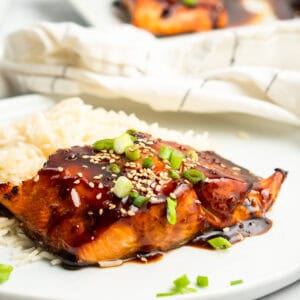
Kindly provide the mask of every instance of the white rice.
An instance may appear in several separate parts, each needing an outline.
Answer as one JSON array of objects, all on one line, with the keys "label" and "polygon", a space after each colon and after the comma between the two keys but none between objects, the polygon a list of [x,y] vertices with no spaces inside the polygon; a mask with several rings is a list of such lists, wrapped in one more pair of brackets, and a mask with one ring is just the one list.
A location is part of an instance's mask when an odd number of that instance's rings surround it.
[{"label": "white rice", "polygon": [[[10,182],[17,184],[22,181],[33,177],[47,159],[49,155],[59,148],[66,148],[75,145],[93,144],[97,139],[116,137],[129,128],[134,128],[141,131],[147,132],[156,137],[180,142],[191,145],[200,150],[207,149],[211,146],[207,133],[196,134],[192,131],[188,131],[184,133],[159,127],[157,123],[149,124],[137,118],[134,114],[128,115],[123,112],[106,111],[102,108],[93,109],[93,107],[84,103],[80,98],[71,98],[63,101],[56,105],[48,112],[35,114],[6,128],[0,129],[0,182]],[[12,258],[19,265],[43,259],[49,259],[53,265],[60,263],[60,259],[55,259],[51,254],[39,248],[34,247],[33,243],[27,238],[19,227],[17,220],[0,217],[0,245],[13,247]]]}]

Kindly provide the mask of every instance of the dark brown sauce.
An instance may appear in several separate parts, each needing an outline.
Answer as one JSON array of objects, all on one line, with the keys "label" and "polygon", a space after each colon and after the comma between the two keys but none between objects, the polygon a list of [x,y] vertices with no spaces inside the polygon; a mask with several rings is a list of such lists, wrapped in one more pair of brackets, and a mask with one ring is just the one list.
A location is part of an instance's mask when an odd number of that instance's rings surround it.
[{"label": "dark brown sauce", "polygon": [[266,232],[270,229],[272,225],[272,221],[266,218],[256,218],[240,222],[233,226],[229,227],[227,231],[219,230],[212,230],[206,233],[200,235],[193,240],[191,242],[189,245],[202,248],[208,249],[212,249],[212,248],[207,241],[211,239],[217,237],[222,237],[228,240],[233,244],[241,241],[248,237],[262,234]]}]

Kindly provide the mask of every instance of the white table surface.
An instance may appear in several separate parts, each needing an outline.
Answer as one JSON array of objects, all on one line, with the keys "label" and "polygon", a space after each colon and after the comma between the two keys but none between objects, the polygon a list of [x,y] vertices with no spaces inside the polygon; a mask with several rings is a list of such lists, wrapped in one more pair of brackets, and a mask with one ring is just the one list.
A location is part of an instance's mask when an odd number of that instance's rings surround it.
[{"label": "white table surface", "polygon": [[[6,34],[14,30],[42,21],[46,21],[61,22],[65,21],[74,22],[87,27],[88,24],[73,8],[68,1],[62,0],[0,0],[0,54],[1,52],[1,45]],[[261,298],[261,300],[300,300],[300,281],[299,281],[271,295]],[[0,88],[1,90],[1,83]]]}]

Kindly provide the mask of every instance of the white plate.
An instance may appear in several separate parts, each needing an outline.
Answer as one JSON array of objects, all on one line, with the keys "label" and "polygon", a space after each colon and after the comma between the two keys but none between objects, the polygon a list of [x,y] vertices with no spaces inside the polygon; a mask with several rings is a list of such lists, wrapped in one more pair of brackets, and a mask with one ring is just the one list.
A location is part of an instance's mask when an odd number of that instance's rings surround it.
[{"label": "white plate", "polygon": [[[177,297],[181,299],[240,299],[252,299],[260,297],[300,279],[299,209],[300,211],[299,193],[300,163],[299,157],[300,141],[299,129],[245,116],[231,115],[204,115],[160,113],[149,111],[146,107],[123,101],[101,101],[102,105],[108,108],[124,107],[129,112],[135,111],[141,117],[151,121],[159,121],[162,125],[177,129],[185,130],[191,128],[199,132],[207,129],[216,143],[220,153],[263,176],[270,175],[276,166],[289,170],[289,176],[284,184],[278,200],[269,216],[274,222],[272,229],[264,235],[247,239],[224,252],[210,251],[187,247],[183,247],[166,254],[161,261],[145,265],[130,263],[119,267],[107,269],[87,268],[76,271],[68,271],[58,267],[52,267],[46,262],[39,262],[14,269],[10,281],[0,286],[0,299],[11,300],[39,299],[64,300],[89,299],[118,300],[122,299],[139,300],[154,299],[157,292],[167,291],[173,279],[185,273],[194,281],[197,274],[209,275],[210,286],[193,294]],[[0,126],[35,111],[44,110],[56,102],[40,96],[25,96],[14,100],[0,101]],[[14,263],[9,260],[9,248],[0,248],[1,263]],[[248,131],[249,139],[240,139],[236,133],[240,130]],[[228,283],[236,279],[244,279],[244,284],[232,287]]]}]

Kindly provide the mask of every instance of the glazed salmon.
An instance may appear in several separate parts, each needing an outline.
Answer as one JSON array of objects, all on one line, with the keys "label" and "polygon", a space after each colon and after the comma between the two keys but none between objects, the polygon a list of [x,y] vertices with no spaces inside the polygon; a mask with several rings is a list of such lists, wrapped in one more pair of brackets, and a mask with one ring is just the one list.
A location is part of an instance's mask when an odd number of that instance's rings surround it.
[{"label": "glazed salmon", "polygon": [[[17,186],[6,183],[0,184],[0,204],[19,220],[26,234],[39,245],[60,257],[68,264],[87,265],[99,262],[133,258],[139,255],[172,249],[188,243],[203,234],[233,226],[247,220],[262,219],[274,202],[287,173],[278,169],[267,179],[260,178],[211,151],[196,151],[188,146],[155,138],[145,133],[131,131],[116,139],[100,141],[93,146],[75,146],[68,149],[61,149],[52,154],[35,177]],[[126,139],[132,144],[121,150],[117,142]]]},{"label": "glazed salmon", "polygon": [[185,5],[184,1],[174,0],[120,0],[121,4],[126,8],[130,15],[132,24],[147,30],[157,35],[172,35],[190,32],[205,31],[217,28],[224,28],[227,24],[227,14],[224,8],[223,1],[219,0],[205,0],[197,1],[198,3],[194,5]]}]

